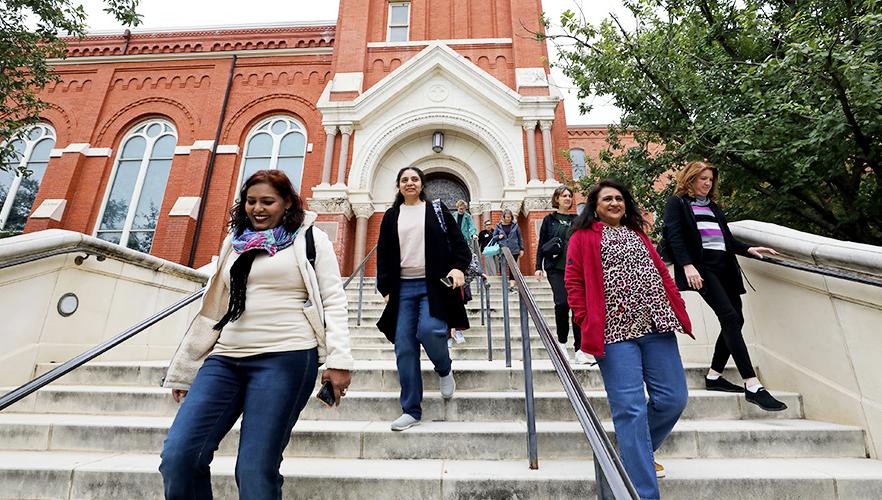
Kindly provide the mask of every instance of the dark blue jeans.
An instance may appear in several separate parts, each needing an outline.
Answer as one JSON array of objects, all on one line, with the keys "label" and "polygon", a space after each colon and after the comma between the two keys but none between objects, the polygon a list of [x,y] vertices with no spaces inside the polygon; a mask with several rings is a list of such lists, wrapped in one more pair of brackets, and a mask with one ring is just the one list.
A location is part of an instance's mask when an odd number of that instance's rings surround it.
[{"label": "dark blue jeans", "polygon": [[421,407],[423,388],[420,364],[420,343],[425,350],[439,376],[445,376],[450,373],[452,365],[447,345],[448,326],[446,322],[430,315],[428,298],[425,279],[402,279],[400,287],[400,299],[395,341],[395,350],[400,386],[401,386],[400,403],[404,412],[419,420],[422,416]]},{"label": "dark blue jeans", "polygon": [[[670,433],[687,404],[688,394],[684,371],[678,349],[677,341],[673,333],[650,333],[639,338],[605,345],[604,357],[598,359],[610,407],[618,445],[623,464],[641,499],[656,499],[660,497],[654,462],[654,453]],[[649,402],[645,398],[644,383],[649,396]]]},{"label": "dark blue jeans", "polygon": [[235,475],[241,500],[280,499],[283,478],[279,472],[283,451],[289,442],[291,431],[315,386],[318,366],[317,348],[307,350],[270,353],[239,358],[216,355],[208,357],[198,372],[165,440],[159,469],[163,477],[166,499],[212,499],[209,464],[220,442],[242,414],[242,419]]}]

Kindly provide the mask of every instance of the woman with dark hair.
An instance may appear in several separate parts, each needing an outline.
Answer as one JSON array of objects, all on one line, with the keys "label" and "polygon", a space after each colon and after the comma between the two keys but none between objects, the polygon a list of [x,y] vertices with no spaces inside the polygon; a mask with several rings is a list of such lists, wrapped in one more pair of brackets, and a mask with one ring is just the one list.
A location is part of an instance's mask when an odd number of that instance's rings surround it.
[{"label": "woman with dark hair", "polygon": [[[663,476],[664,468],[654,462],[654,454],[671,431],[687,403],[688,392],[675,333],[691,334],[691,325],[682,299],[664,264],[644,231],[644,220],[628,189],[617,180],[607,179],[597,184],[588,194],[586,207],[573,223],[574,232],[569,241],[565,279],[569,304],[581,329],[581,350],[596,357],[602,374],[623,464],[642,499],[659,499],[658,478]],[[650,396],[647,404],[644,393]]]},{"label": "woman with dark hair", "polygon": [[220,442],[241,415],[242,419],[235,475],[240,498],[280,498],[283,479],[278,470],[292,430],[315,385],[319,364],[325,364],[322,381],[330,381],[338,405],[350,382],[350,370],[353,364],[349,346],[347,301],[332,243],[325,233],[312,227],[317,214],[305,211],[287,176],[280,170],[263,170],[255,172],[244,184],[231,211],[230,236],[223,242],[216,268],[207,285],[199,313],[190,326],[172,360],[163,383],[177,403],[183,401],[165,441],[160,464],[167,499],[212,499],[209,465]]},{"label": "woman with dark hair", "polygon": [[[536,259],[536,276],[540,277],[544,274],[552,288],[554,304],[556,329],[558,341],[563,351],[567,354],[567,343],[571,316],[564,280],[565,265],[568,242],[572,233],[571,226],[576,215],[570,212],[573,207],[574,191],[565,185],[561,185],[552,193],[551,204],[555,211],[545,216],[540,227]],[[591,363],[590,357],[581,350],[581,333],[577,324],[573,323],[574,351],[574,363],[579,364]]]},{"label": "woman with dark hair", "polygon": [[401,169],[396,178],[397,192],[393,206],[387,210],[381,222],[377,251],[377,287],[387,303],[377,326],[394,345],[401,391],[400,400],[403,414],[391,424],[392,431],[401,431],[419,424],[422,416],[423,385],[420,364],[420,344],[424,348],[438,375],[441,395],[446,400],[453,396],[455,385],[446,337],[451,329],[467,329],[469,325],[460,290],[471,261],[471,253],[454,218],[440,201],[427,202],[424,190],[425,178],[421,170],[413,166]]},{"label": "woman with dark hair", "polygon": [[[742,335],[744,320],[740,295],[746,293],[736,255],[762,259],[763,254],[778,255],[775,250],[765,247],[752,247],[734,238],[730,231],[724,214],[715,202],[718,174],[716,167],[703,161],[692,161],[678,174],[675,194],[668,200],[664,213],[664,240],[674,263],[675,280],[681,291],[697,290],[716,315],[721,327],[705,382],[706,390],[739,393],[745,393],[746,400],[767,411],[781,411],[787,408],[786,404],[773,397],[759,381]],[[728,381],[721,376],[731,355],[744,382],[743,388]]]},{"label": "woman with dark hair", "polygon": [[[507,262],[507,267],[516,266],[520,255],[524,249],[524,243],[517,223],[515,222],[513,213],[510,209],[506,208],[502,212],[502,216],[493,233],[493,237],[498,240],[500,245],[509,248],[514,258],[514,262]],[[515,291],[515,284],[513,274],[509,270],[509,290]]]}]

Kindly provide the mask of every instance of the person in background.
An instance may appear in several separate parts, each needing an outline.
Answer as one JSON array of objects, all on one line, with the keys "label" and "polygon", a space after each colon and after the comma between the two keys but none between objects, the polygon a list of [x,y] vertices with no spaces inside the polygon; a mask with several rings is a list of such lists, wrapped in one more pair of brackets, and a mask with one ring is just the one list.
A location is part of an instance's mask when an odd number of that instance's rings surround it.
[{"label": "person in background", "polygon": [[[551,205],[556,211],[545,216],[540,227],[537,249],[535,276],[540,277],[545,275],[552,289],[555,312],[555,322],[558,342],[566,355],[571,313],[568,305],[564,277],[568,242],[572,233],[571,224],[576,216],[571,211],[574,203],[574,192],[568,187],[563,185],[554,190],[551,199]],[[592,361],[588,355],[581,351],[581,333],[578,325],[573,323],[574,351],[574,362],[578,364],[586,364]]]},{"label": "person in background", "polygon": [[[475,226],[471,215],[468,210],[469,208],[468,204],[465,200],[461,199],[456,202],[457,210],[455,218],[465,241],[472,253],[475,251],[474,246],[478,239],[477,230]],[[460,344],[465,342],[463,331],[454,328],[451,332],[451,338],[448,342],[449,346],[454,342]],[[466,305],[473,299],[470,283],[466,281],[466,284],[461,288],[463,296],[463,301]]]},{"label": "person in background", "polygon": [[471,261],[471,254],[461,232],[456,230],[456,221],[443,204],[427,202],[424,190],[425,176],[419,168],[407,167],[400,170],[396,179],[397,193],[392,207],[387,210],[381,222],[377,251],[377,287],[386,304],[377,326],[394,345],[400,385],[400,404],[404,413],[391,424],[392,431],[402,431],[420,423],[422,415],[423,386],[420,365],[420,344],[424,348],[437,373],[442,398],[450,399],[456,389],[447,343],[448,331],[452,328],[467,329],[469,325],[460,290]]},{"label": "person in background", "polygon": [[[493,227],[491,221],[488,220],[484,222],[482,231],[478,232],[478,240],[482,253],[485,248],[493,239]],[[490,276],[494,276],[498,274],[498,263],[495,257],[481,257],[485,268],[485,273]]]},{"label": "person in background", "polygon": [[[724,214],[716,203],[718,172],[716,167],[704,161],[692,161],[678,174],[675,194],[668,200],[664,212],[664,240],[674,264],[675,280],[681,291],[696,290],[715,313],[721,326],[721,331],[716,342],[711,364],[705,380],[706,390],[726,392],[744,393],[747,401],[767,411],[781,411],[787,408],[786,404],[773,397],[763,386],[757,376],[742,334],[743,320],[741,295],[746,293],[736,255],[762,259],[764,254],[778,255],[774,249],[763,247],[752,247],[734,238],[730,231]],[[728,381],[721,375],[731,355],[743,381],[743,388]]]},{"label": "person in background", "polygon": [[670,433],[686,406],[688,394],[685,376],[675,335],[679,333],[691,335],[691,326],[684,302],[666,267],[645,233],[642,213],[626,187],[616,180],[606,179],[594,186],[588,194],[586,208],[573,222],[574,232],[569,241],[565,278],[569,304],[581,329],[581,350],[597,358],[606,391],[623,464],[641,499],[659,499],[658,477],[663,476],[664,468],[654,462],[654,453]]},{"label": "person in background", "polygon": [[[501,221],[497,224],[492,237],[498,239],[500,245],[507,247],[511,252],[514,258],[514,262],[507,262],[508,266],[516,266],[520,255],[524,248],[523,240],[518,226],[514,219],[512,211],[506,207],[502,213]],[[510,291],[515,291],[515,282],[512,274],[509,270],[509,287]]]},{"label": "person in background", "polygon": [[[240,498],[281,498],[283,481],[279,469],[292,429],[315,386],[319,364],[325,363],[322,381],[331,381],[337,405],[346,392],[353,363],[349,343],[347,301],[332,243],[323,231],[312,228],[317,214],[305,211],[287,176],[280,170],[259,170],[246,180],[231,211],[231,236],[224,241],[214,274],[210,278],[198,313],[172,359],[163,383],[177,403],[183,401],[164,442],[160,466],[166,499],[212,499],[210,464],[222,439],[242,415],[235,475]],[[308,261],[310,232],[315,250],[315,263]]]}]

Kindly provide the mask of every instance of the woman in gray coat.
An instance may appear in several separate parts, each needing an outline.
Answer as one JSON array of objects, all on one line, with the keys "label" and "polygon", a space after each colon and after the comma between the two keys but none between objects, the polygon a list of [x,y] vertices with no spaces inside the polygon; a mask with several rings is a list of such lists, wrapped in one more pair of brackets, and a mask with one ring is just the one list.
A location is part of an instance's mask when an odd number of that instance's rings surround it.
[{"label": "woman in gray coat", "polygon": [[[503,210],[501,221],[497,225],[493,234],[493,238],[498,240],[500,245],[509,248],[514,257],[515,263],[507,262],[509,266],[516,265],[520,255],[524,249],[524,243],[518,226],[514,219],[512,211],[507,208]],[[509,287],[512,291],[515,286],[513,275],[509,271]]]}]

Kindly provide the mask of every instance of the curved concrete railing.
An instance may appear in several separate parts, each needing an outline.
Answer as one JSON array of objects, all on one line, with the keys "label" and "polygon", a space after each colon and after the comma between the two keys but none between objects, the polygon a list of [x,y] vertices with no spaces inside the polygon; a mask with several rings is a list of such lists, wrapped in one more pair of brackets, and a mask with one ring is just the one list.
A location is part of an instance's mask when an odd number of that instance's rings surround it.
[{"label": "curved concrete railing", "polygon": [[[0,316],[3,320],[3,351],[0,355],[0,386],[18,385],[32,378],[37,363],[64,361],[122,332],[201,288],[209,277],[205,273],[75,232],[54,229],[0,239],[0,264],[20,263],[0,270]],[[196,305],[192,305],[98,358],[106,360],[169,360],[195,311]],[[60,298],[69,294],[75,295],[78,306],[71,315],[59,309]],[[82,257],[89,254],[105,256],[104,260]]]},{"label": "curved concrete railing", "polygon": [[[802,393],[806,417],[862,426],[867,432],[869,455],[882,458],[882,373],[879,369],[879,361],[882,357],[882,288],[837,277],[788,268],[755,259],[740,258],[740,263],[755,288],[745,295],[745,336],[748,340],[753,361],[759,368],[760,376],[771,391],[791,390]],[[733,235],[749,244],[773,247],[789,259],[818,266],[830,270],[864,276],[875,282],[882,281],[882,247],[847,242],[805,233],[772,224],[753,221],[744,221],[731,224]],[[719,332],[708,327],[709,339]]]}]

